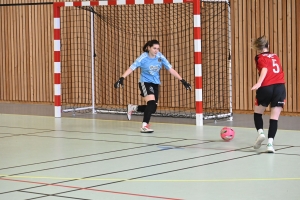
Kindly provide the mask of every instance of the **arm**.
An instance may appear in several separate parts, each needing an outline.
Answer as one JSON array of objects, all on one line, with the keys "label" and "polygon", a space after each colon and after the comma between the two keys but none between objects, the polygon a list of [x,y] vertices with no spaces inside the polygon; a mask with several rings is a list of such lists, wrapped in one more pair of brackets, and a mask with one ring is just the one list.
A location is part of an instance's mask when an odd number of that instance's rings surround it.
[{"label": "arm", "polygon": [[171,68],[168,70],[170,74],[174,76],[176,78],[180,80],[182,80],[182,77],[176,72],[178,71],[176,71],[172,68]]},{"label": "arm", "polygon": [[125,78],[133,72],[134,71],[130,68],[128,68],[121,77]]},{"label": "arm", "polygon": [[161,54],[162,64],[164,65],[165,69],[167,69],[171,75],[172,75],[176,78],[180,80],[182,80],[182,77],[177,73],[178,72],[174,70],[168,60]]},{"label": "arm", "polygon": [[119,79],[114,85],[115,88],[119,88],[121,86],[122,88],[124,84],[123,83],[123,82],[125,78],[126,77],[132,73],[140,64],[139,60],[137,59],[123,74]]},{"label": "arm", "polygon": [[123,87],[124,83],[123,85],[123,81],[125,78],[126,77],[134,71],[130,68],[128,68],[124,73],[114,85],[115,88],[119,88],[120,86]]},{"label": "arm", "polygon": [[259,78],[257,82],[251,89],[251,90],[255,90],[259,88],[261,85],[266,76],[268,69],[264,67],[265,68],[262,68]]},{"label": "arm", "polygon": [[171,68],[168,70],[170,73],[171,74],[182,82],[182,83],[187,90],[191,90],[191,88],[192,88],[190,84],[183,79],[177,72],[178,71],[176,71],[172,68]]},{"label": "arm", "polygon": [[121,77],[125,78],[133,72],[134,70],[140,66],[141,66],[141,56],[142,58],[144,54],[143,54],[138,58],[137,58],[133,64],[127,69]]},{"label": "arm", "polygon": [[192,88],[190,84],[183,79],[177,72],[177,71],[174,70],[168,60],[162,55],[161,57],[163,62],[163,64],[165,67],[169,72],[171,74],[176,78],[181,81],[181,82],[187,90],[191,90],[191,88]]}]

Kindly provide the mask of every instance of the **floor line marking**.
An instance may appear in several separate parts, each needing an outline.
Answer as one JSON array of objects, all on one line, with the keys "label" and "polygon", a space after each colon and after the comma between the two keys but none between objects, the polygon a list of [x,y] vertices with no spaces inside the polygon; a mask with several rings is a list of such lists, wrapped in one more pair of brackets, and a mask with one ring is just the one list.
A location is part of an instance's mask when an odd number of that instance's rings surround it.
[{"label": "floor line marking", "polygon": [[[23,172],[15,174],[11,174],[11,176],[25,174],[35,172],[44,171],[49,170],[62,168],[81,165],[86,164],[94,163],[96,162],[100,162],[117,159],[122,158],[126,158],[135,156],[140,155],[142,155],[150,153],[154,153],[163,151],[167,151],[170,149],[162,150],[164,149],[160,149],[156,150],[153,150],[145,152],[138,153],[126,155],[109,158],[106,158],[98,160],[93,160],[91,161],[78,163],[66,165],[54,167],[47,168],[41,169],[36,170],[32,171]],[[178,140],[176,141],[160,143],[163,144],[175,142],[181,141],[182,140]],[[188,160],[192,159],[196,159],[194,158],[188,158]],[[185,159],[181,159],[180,161],[187,160]],[[155,166],[159,165],[163,165],[161,164],[156,164]],[[172,161],[172,163],[174,162],[178,162],[176,161]],[[168,164],[169,162],[167,163],[162,163],[164,164]],[[150,166],[146,166],[148,167],[152,166],[151,164]],[[197,145],[195,144],[190,144],[193,145]],[[191,145],[187,145],[185,146],[189,146]],[[185,147],[184,145],[183,147]]]},{"label": "floor line marking", "polygon": [[[126,123],[141,123],[138,121],[129,121],[125,119],[123,120],[106,119],[96,118],[76,118],[69,116],[64,116],[60,119],[83,120],[92,120],[107,121],[112,121]],[[197,126],[194,124],[186,124],[182,123],[182,124],[177,123],[159,122],[152,122],[155,124],[170,124],[176,126]],[[53,118],[53,116],[42,116],[36,115],[20,114],[16,114],[2,113],[2,115],[16,115],[25,116],[38,117]],[[215,127],[219,128],[223,126],[224,125],[211,125],[208,123],[209,124],[204,124],[203,127]],[[285,129],[277,129],[281,131],[294,132],[300,132],[299,130]],[[232,126],[231,127],[235,128],[250,129],[254,129],[251,127],[244,127],[236,126]],[[226,121],[222,121],[220,122],[224,122]],[[251,115],[250,113],[249,116]],[[295,117],[297,117],[296,115]]]},{"label": "floor line marking", "polygon": [[172,179],[152,179],[136,180],[132,180],[119,178],[73,178],[63,177],[33,176],[12,176],[1,174],[0,175],[4,177],[0,179],[1,180],[7,178],[5,177],[14,178],[35,179],[39,179],[60,180],[69,180],[90,181],[118,181],[139,182],[228,182],[249,181],[277,181],[296,180],[300,180],[300,177],[286,178],[287,177],[279,178],[250,178],[222,179]]},{"label": "floor line marking", "polygon": [[90,191],[108,193],[124,195],[136,196],[143,197],[160,199],[169,200],[184,200],[182,199],[176,198],[172,198],[166,197],[156,196],[140,194],[132,193],[122,192],[107,190],[102,190],[90,188],[84,188],[75,186],[71,186],[59,184],[52,184],[40,182],[27,181],[21,180],[17,180],[4,178],[0,178],[1,181],[1,179],[3,180],[17,182],[27,183],[34,184],[50,186],[56,187],[60,187],[73,189],[86,190]]}]

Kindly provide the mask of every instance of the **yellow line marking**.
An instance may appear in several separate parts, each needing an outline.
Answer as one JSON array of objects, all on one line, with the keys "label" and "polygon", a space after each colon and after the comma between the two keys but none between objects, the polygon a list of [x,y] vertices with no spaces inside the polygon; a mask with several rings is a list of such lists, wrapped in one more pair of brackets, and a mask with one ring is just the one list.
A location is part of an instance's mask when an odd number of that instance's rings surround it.
[{"label": "yellow line marking", "polygon": [[0,174],[0,176],[7,178],[15,178],[34,179],[42,179],[61,180],[75,180],[94,181],[119,181],[138,182],[232,182],[251,181],[281,181],[300,180],[300,177],[298,178],[255,178],[227,179],[211,179],[203,180],[199,179],[189,180],[182,180],[178,179],[172,180],[168,180],[152,179],[154,180],[149,179],[145,180],[146,179],[136,180],[121,179],[113,178],[75,178],[57,177],[53,177],[33,176],[12,176]]}]

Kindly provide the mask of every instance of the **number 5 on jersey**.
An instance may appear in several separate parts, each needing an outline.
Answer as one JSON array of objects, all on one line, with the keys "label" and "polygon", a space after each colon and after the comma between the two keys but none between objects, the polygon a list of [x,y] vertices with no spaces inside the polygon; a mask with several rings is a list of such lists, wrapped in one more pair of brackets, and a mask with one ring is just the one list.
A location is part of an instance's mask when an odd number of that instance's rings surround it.
[{"label": "number 5 on jersey", "polygon": [[276,61],[276,59],[272,59],[273,65],[273,72],[275,73],[279,73],[280,72],[280,68]]}]

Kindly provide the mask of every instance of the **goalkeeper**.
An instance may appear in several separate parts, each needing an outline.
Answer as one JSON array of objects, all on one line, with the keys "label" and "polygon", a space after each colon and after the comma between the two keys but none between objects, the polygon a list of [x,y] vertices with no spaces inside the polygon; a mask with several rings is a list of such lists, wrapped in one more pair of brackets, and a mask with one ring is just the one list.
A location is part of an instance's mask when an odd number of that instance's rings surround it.
[{"label": "goalkeeper", "polygon": [[125,72],[114,85],[115,88],[123,87],[123,82],[126,77],[139,67],[141,68],[141,72],[140,76],[139,85],[140,92],[146,103],[146,105],[135,105],[129,104],[127,108],[127,116],[130,121],[132,112],[136,111],[145,113],[144,114],[141,130],[142,133],[152,133],[154,129],[150,129],[149,124],[150,119],[152,114],[156,112],[158,100],[159,93],[160,77],[159,72],[163,65],[175,78],[179,79],[187,90],[191,90],[191,85],[187,82],[174,70],[169,62],[159,51],[159,42],[156,40],[149,40],[143,47],[144,54],[143,52],[136,60]]}]

